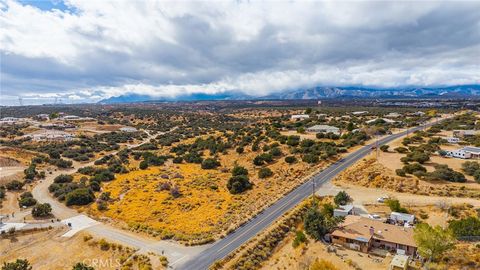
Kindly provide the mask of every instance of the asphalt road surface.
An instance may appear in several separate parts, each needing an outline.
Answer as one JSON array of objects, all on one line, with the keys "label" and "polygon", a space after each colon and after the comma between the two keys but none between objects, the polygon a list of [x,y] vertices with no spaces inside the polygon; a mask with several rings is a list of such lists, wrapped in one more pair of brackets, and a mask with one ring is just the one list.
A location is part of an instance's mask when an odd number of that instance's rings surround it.
[{"label": "asphalt road surface", "polygon": [[324,170],[318,173],[310,180],[301,185],[276,202],[232,233],[228,235],[224,238],[216,242],[210,247],[188,261],[172,266],[176,269],[195,270],[202,270],[206,269],[217,260],[223,258],[267,228],[271,224],[285,213],[291,209],[302,201],[311,196],[313,191],[319,188],[321,184],[331,180],[339,173],[370,153],[375,145],[378,147],[401,137],[413,132],[435,124],[430,123],[423,126],[418,126],[396,134],[390,135],[381,139],[374,143],[365,146],[333,164]]}]

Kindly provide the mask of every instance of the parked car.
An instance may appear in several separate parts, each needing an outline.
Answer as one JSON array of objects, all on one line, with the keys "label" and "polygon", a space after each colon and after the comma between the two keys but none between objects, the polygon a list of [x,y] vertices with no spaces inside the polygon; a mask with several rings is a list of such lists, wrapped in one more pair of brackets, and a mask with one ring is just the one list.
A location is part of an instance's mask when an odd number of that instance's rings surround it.
[{"label": "parked car", "polygon": [[378,198],[377,197],[377,202],[382,203],[386,202],[385,201],[389,199],[389,197],[387,196],[383,196]]},{"label": "parked car", "polygon": [[381,219],[380,215],[376,214],[370,214],[369,213],[368,218],[376,220],[380,220]]}]

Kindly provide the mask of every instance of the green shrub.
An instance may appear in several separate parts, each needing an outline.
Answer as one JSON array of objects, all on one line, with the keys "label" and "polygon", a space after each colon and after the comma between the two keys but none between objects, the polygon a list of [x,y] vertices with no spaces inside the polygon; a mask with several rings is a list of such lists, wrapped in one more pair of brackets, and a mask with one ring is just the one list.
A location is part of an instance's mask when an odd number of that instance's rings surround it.
[{"label": "green shrub", "polygon": [[64,174],[61,174],[54,178],[54,183],[68,183],[73,181],[73,176]]},{"label": "green shrub", "polygon": [[398,176],[405,177],[406,175],[406,171],[403,169],[396,169],[395,171]]},{"label": "green shrub", "polygon": [[307,240],[306,236],[303,232],[303,231],[298,230],[300,231],[296,231],[296,236],[292,244],[294,248],[298,247],[301,243],[305,243]]},{"label": "green shrub", "polygon": [[231,194],[238,194],[243,192],[251,188],[251,184],[247,175],[235,175],[230,178],[227,183],[227,188]]},{"label": "green shrub", "polygon": [[221,165],[220,162],[213,158],[207,158],[202,161],[201,166],[202,169],[214,169],[220,166]]},{"label": "green shrub", "polygon": [[37,217],[45,217],[50,216],[52,209],[50,204],[48,203],[42,203],[44,204],[39,204],[33,207],[32,212],[32,216]]},{"label": "green shrub", "polygon": [[285,157],[285,162],[289,164],[292,164],[296,162],[297,160],[295,156],[289,156]]},{"label": "green shrub", "polygon": [[261,168],[258,173],[258,177],[264,179],[262,178],[267,178],[273,175],[273,171],[272,173],[271,169],[267,168]]},{"label": "green shrub", "polygon": [[94,201],[95,197],[93,193],[90,189],[86,188],[78,188],[67,194],[65,200],[67,206],[74,205],[86,205]]}]

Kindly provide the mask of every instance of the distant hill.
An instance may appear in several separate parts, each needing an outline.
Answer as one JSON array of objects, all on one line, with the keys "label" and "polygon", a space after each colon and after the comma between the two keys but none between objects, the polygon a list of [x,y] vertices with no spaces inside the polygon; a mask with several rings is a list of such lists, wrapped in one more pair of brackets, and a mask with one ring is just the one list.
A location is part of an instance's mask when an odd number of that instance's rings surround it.
[{"label": "distant hill", "polygon": [[191,101],[214,100],[228,100],[283,99],[314,99],[337,98],[412,98],[417,97],[432,98],[447,97],[454,98],[480,96],[480,85],[458,85],[460,86],[435,87],[373,88],[359,87],[324,87],[322,86],[302,89],[283,91],[265,96],[257,97],[247,95],[240,92],[228,92],[213,94],[200,93],[181,95],[174,98],[162,98],[136,94],[130,94],[112,97],[99,101],[99,103],[107,104],[120,103],[128,103],[152,101]]}]

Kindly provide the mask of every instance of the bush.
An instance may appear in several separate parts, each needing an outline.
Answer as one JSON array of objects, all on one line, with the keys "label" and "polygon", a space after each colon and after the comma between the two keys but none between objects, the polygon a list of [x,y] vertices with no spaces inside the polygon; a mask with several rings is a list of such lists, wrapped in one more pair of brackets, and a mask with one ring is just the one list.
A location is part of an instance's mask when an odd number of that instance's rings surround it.
[{"label": "bush", "polygon": [[208,159],[203,160],[201,164],[201,168],[204,169],[214,169],[221,165],[220,162],[215,159],[211,158],[206,158]]},{"label": "bush", "polygon": [[73,181],[73,176],[64,174],[62,174],[54,178],[54,183],[69,183]]},{"label": "bush", "polygon": [[404,213],[408,213],[408,210],[400,205],[400,204],[399,200],[395,199],[389,199],[385,201],[385,204],[389,207],[391,211],[395,212]]},{"label": "bush", "polygon": [[302,161],[303,161],[310,164],[318,163],[319,162],[319,158],[318,155],[312,154],[307,154],[303,156]]},{"label": "bush", "polygon": [[242,147],[237,147],[236,150],[237,153],[240,154],[244,153],[244,148]]},{"label": "bush", "polygon": [[271,169],[267,168],[261,168],[258,173],[258,177],[264,179],[262,178],[267,178],[273,175],[273,171],[272,173]]},{"label": "bush", "polygon": [[459,182],[463,183],[467,181],[465,177],[462,173],[454,171],[454,170],[448,167],[448,165],[436,165],[435,167],[435,171],[430,173],[426,174],[427,179],[432,180],[441,180],[453,182]]},{"label": "bush", "polygon": [[75,264],[72,269],[73,270],[95,270],[94,267],[89,266],[83,263],[78,262],[80,263]]},{"label": "bush", "polygon": [[458,220],[454,220],[450,221],[449,228],[454,234],[456,237],[469,236],[480,236],[480,219],[475,217],[466,217],[468,218]]},{"label": "bush", "polygon": [[413,173],[418,171],[425,172],[427,171],[425,167],[418,163],[414,163],[412,164],[408,164],[403,167],[403,169],[406,173],[413,174]]},{"label": "bush", "polygon": [[302,233],[304,232],[299,230],[299,231],[296,232],[296,236],[292,244],[294,248],[298,247],[301,243],[303,243],[307,241],[307,239],[304,233]]},{"label": "bush", "polygon": [[178,156],[173,159],[173,163],[178,164],[182,163],[183,161],[183,157],[179,156]]},{"label": "bush", "polygon": [[5,186],[7,189],[8,190],[21,190],[24,184],[24,183],[17,180],[14,180],[10,182],[5,185]]},{"label": "bush", "polygon": [[340,205],[344,205],[348,203],[351,199],[349,195],[344,191],[341,191],[337,193],[337,194],[334,198],[334,200],[335,204]]},{"label": "bush", "polygon": [[35,205],[37,203],[36,199],[35,199],[31,196],[25,196],[19,200],[19,206],[22,207],[29,207]]},{"label": "bush", "polygon": [[50,204],[48,203],[42,203],[44,204],[39,204],[33,207],[32,212],[32,216],[37,217],[46,217],[51,215],[51,213],[52,209]]},{"label": "bush", "polygon": [[384,152],[388,152],[389,146],[390,145],[381,145],[380,148],[380,150]]},{"label": "bush", "polygon": [[232,170],[231,172],[232,176],[244,175],[248,175],[248,170],[245,168],[241,166],[235,166]]},{"label": "bush", "polygon": [[476,172],[476,171],[480,170],[480,163],[472,161],[467,161],[462,164],[462,169],[466,174],[471,176],[475,174]]},{"label": "bush", "polygon": [[78,188],[71,192],[66,195],[65,201],[67,206],[76,205],[86,205],[94,201],[95,197],[93,193],[90,189],[86,188]]},{"label": "bush", "polygon": [[231,194],[238,194],[243,192],[251,188],[251,184],[247,175],[236,175],[234,176],[233,176],[228,180],[227,187]]},{"label": "bush", "polygon": [[398,176],[405,177],[406,175],[406,173],[404,169],[396,169],[395,171]]},{"label": "bush", "polygon": [[149,164],[148,161],[144,160],[140,162],[139,167],[142,171],[143,170],[147,169]]},{"label": "bush", "polygon": [[285,162],[289,164],[292,164],[296,162],[297,160],[295,156],[289,156],[285,157]]},{"label": "bush", "polygon": [[28,261],[29,260],[23,259],[16,259],[16,261],[15,262],[11,262],[7,263],[5,261],[2,267],[2,270],[32,270],[32,267]]},{"label": "bush", "polygon": [[398,153],[399,153],[403,154],[408,152],[409,150],[407,148],[403,147],[398,147],[393,150],[396,151]]}]

